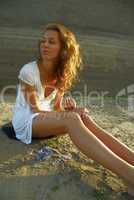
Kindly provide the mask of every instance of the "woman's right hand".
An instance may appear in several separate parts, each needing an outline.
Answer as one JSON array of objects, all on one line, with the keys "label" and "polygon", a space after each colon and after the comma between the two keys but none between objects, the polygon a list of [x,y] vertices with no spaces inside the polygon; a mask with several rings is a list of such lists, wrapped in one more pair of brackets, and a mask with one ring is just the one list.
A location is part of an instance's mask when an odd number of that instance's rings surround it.
[{"label": "woman's right hand", "polygon": [[72,110],[76,108],[76,102],[74,98],[69,97],[65,97],[63,100],[63,105],[65,110],[70,111],[68,110]]}]

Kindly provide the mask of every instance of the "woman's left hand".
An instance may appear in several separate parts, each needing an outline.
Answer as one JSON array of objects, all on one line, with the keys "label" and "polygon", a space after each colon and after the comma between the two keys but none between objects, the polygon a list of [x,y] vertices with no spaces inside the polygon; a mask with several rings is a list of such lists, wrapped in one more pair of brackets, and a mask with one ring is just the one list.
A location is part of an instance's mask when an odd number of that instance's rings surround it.
[{"label": "woman's left hand", "polygon": [[76,102],[74,98],[69,97],[65,97],[63,101],[64,109],[67,110],[71,110],[76,108]]},{"label": "woman's left hand", "polygon": [[85,116],[85,113],[89,114],[89,110],[85,107],[77,107],[75,99],[70,97],[66,97],[66,99],[65,97],[63,101],[64,109],[68,111],[70,110],[78,113],[79,115],[83,116],[83,113]]}]

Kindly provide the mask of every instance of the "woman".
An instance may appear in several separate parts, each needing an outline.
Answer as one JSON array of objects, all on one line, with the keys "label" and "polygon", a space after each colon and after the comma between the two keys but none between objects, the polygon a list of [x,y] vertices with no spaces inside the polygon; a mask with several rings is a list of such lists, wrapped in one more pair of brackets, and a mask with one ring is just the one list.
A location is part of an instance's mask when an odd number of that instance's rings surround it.
[{"label": "woman", "polygon": [[58,136],[62,134],[68,134],[75,145],[88,157],[96,161],[113,172],[122,177],[128,186],[128,191],[133,196],[134,180],[134,153],[126,146],[96,124],[90,116],[87,108],[77,107],[74,98],[62,98],[66,90],[70,88],[77,75],[77,73],[80,68],[82,61],[79,46],[73,33],[63,25],[59,24],[53,24],[53,23],[46,26],[42,38],[39,43],[39,58],[35,61],[29,62],[22,67],[19,74],[19,79],[18,92],[15,106],[14,106],[12,122],[17,138],[27,144],[31,143],[32,138],[44,138],[50,136]]}]

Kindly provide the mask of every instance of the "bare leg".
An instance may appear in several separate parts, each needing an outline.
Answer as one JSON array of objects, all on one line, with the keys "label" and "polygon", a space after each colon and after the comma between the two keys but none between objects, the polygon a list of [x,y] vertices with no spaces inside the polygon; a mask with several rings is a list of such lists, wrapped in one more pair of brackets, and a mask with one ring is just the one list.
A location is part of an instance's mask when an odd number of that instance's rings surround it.
[{"label": "bare leg", "polygon": [[126,161],[130,164],[134,166],[134,152],[128,148],[128,147],[113,136],[107,132],[102,128],[98,125],[96,123],[91,117],[89,114],[85,113],[84,115],[81,115],[81,118],[86,127],[98,138],[109,148],[120,157]]},{"label": "bare leg", "polygon": [[[51,112],[47,113],[42,121],[38,119],[37,115],[33,121],[33,134],[37,136],[39,130],[40,136],[41,138],[41,131],[42,133],[42,138],[43,136],[43,125],[44,127],[44,135],[45,133],[46,127],[50,127],[46,130],[52,133],[50,134],[54,134],[56,130],[60,129],[61,126],[64,127],[65,132],[68,132],[70,137],[75,145],[89,158],[93,159],[94,160],[110,170],[115,173],[119,176],[124,179],[125,182],[129,185],[130,185],[134,186],[134,167],[119,157],[114,153],[106,146],[85,126],[80,117],[77,113],[73,112],[65,112],[57,113],[54,118],[54,114],[55,113]],[[42,127],[41,130],[40,132],[39,128]]]}]

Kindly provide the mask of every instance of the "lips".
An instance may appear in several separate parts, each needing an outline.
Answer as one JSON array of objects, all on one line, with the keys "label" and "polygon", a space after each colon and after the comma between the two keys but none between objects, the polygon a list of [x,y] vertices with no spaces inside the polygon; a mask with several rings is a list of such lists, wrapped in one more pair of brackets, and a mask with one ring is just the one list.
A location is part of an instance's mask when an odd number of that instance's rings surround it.
[{"label": "lips", "polygon": [[43,52],[49,52],[49,50],[47,49],[42,49]]},{"label": "lips", "polygon": [[43,51],[44,56],[45,55],[49,55],[49,52],[47,51]]},{"label": "lips", "polygon": [[43,53],[48,53],[50,51],[46,50],[43,50]]}]

